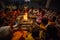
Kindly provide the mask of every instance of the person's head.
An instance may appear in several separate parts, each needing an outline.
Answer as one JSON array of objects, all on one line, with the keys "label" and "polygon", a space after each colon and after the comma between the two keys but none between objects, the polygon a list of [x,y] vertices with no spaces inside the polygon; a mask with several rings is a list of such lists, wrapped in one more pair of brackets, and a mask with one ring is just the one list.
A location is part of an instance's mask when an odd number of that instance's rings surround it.
[{"label": "person's head", "polygon": [[52,19],[52,20],[54,23],[56,19],[55,15]]},{"label": "person's head", "polygon": [[48,19],[47,18],[43,18],[42,21],[42,23],[46,25],[47,23],[48,25]]}]

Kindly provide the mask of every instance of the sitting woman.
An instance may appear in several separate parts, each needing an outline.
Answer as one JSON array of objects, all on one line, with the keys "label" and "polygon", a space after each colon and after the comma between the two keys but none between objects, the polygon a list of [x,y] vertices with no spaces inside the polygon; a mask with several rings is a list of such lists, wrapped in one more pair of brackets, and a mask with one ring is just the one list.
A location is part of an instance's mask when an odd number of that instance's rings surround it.
[{"label": "sitting woman", "polygon": [[43,18],[42,21],[42,23],[40,25],[40,30],[41,28],[40,33],[40,39],[45,40],[45,33],[48,23],[48,19],[47,18]]},{"label": "sitting woman", "polygon": [[49,25],[48,25],[46,29],[47,29],[46,34],[46,39],[44,40],[51,40],[49,39],[55,40],[59,40],[57,36],[58,29],[57,31],[55,20],[57,19],[54,17],[53,16],[52,21],[48,22]]}]

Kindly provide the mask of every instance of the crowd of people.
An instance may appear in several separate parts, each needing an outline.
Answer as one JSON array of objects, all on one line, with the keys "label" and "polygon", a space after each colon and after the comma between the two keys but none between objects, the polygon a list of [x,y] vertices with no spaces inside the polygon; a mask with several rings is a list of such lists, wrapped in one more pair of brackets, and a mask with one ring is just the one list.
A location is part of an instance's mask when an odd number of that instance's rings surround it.
[{"label": "crowd of people", "polygon": [[[25,7],[21,9],[20,8],[12,10],[11,10],[8,8],[7,8],[3,10],[4,9],[0,10],[0,28],[6,26],[10,26],[11,29],[10,29],[12,32],[12,26],[15,24],[16,20],[17,17],[24,14],[24,12],[26,12],[30,15],[32,15],[37,16],[36,21],[36,23],[40,26],[38,27],[34,27],[33,26],[32,31],[31,34],[32,32],[32,37],[36,40],[41,40],[39,39],[44,40],[53,40],[51,39],[55,40],[59,40],[59,38],[60,36],[57,35],[58,31],[57,27],[58,29],[60,26],[57,25],[60,25],[60,15],[57,14],[57,12],[47,9],[45,9],[39,8],[41,9],[37,8],[36,9],[34,8],[29,8]],[[39,36],[39,32],[40,32],[40,39]],[[21,40],[26,40],[24,39],[20,39]],[[2,40],[2,38],[0,39]],[[5,40],[4,38],[3,40]],[[11,33],[10,32],[10,34],[11,34]],[[40,30],[40,31],[39,31],[39,30]],[[18,39],[18,40],[19,40],[19,39]]]}]

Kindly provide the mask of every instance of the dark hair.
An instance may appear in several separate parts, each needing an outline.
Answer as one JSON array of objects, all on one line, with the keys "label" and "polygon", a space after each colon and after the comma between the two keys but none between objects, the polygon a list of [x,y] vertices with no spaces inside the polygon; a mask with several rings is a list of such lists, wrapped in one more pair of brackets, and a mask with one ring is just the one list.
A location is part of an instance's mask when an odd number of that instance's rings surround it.
[{"label": "dark hair", "polygon": [[55,15],[52,19],[52,20],[54,23],[56,19]]},{"label": "dark hair", "polygon": [[46,25],[47,23],[48,25],[48,19],[47,18],[43,18],[42,21],[42,23]]}]

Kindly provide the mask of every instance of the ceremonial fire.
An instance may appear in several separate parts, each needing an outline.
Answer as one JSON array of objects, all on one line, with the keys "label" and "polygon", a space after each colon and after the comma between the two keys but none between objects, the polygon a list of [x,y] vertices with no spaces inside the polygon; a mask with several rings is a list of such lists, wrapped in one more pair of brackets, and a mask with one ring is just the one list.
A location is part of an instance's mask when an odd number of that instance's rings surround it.
[{"label": "ceremonial fire", "polygon": [[23,20],[26,21],[28,20],[28,14],[26,12],[23,16]]}]

